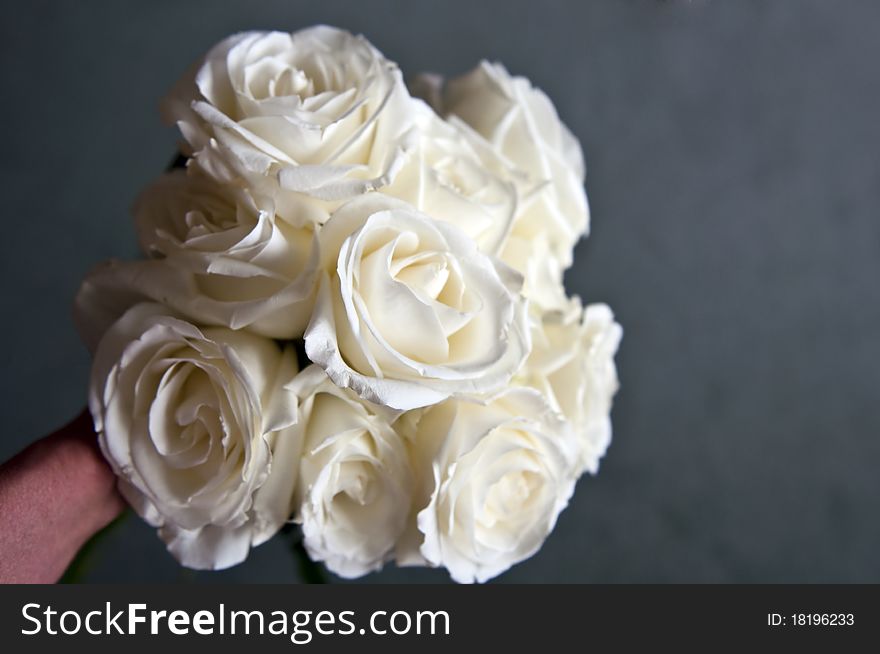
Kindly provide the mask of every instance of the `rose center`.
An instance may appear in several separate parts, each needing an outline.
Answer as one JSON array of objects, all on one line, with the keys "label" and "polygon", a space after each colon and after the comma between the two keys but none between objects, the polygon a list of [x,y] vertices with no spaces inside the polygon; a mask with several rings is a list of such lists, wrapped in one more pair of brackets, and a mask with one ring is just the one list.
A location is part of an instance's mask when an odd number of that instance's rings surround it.
[{"label": "rose center", "polygon": [[542,483],[540,475],[533,471],[525,470],[508,472],[492,486],[487,495],[484,507],[486,516],[492,521],[505,521],[512,518],[521,516],[522,512],[528,510],[533,498],[537,495]]},{"label": "rose center", "polygon": [[304,98],[314,95],[316,91],[314,81],[302,70],[276,58],[265,58],[253,63],[245,68],[245,84],[249,94],[255,100],[260,100],[278,97],[297,96]]},{"label": "rose center", "polygon": [[446,257],[432,252],[419,257],[410,257],[401,262],[392,262],[392,277],[405,284],[420,296],[433,301],[437,300],[449,280],[450,271]]}]

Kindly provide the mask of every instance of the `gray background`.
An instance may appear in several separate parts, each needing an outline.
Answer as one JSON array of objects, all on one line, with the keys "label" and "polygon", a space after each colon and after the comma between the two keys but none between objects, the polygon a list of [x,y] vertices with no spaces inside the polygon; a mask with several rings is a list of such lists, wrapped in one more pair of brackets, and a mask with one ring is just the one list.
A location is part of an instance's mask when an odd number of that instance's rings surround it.
[{"label": "gray background", "polygon": [[[614,409],[615,440],[597,478],[585,478],[540,554],[501,577],[501,581],[658,582],[880,582],[880,407],[880,300],[880,153],[880,4],[868,2],[411,2],[32,2],[5,11],[0,29],[0,182],[2,203],[0,355],[4,371],[0,388],[1,459],[67,420],[83,406],[89,362],[69,320],[70,303],[81,276],[98,260],[136,255],[128,207],[139,189],[165,167],[175,148],[176,134],[159,122],[156,102],[188,64],[225,34],[247,28],[296,29],[322,21],[364,33],[407,72],[461,73],[483,57],[500,60],[547,91],[585,148],[594,233],[580,246],[566,285],[588,301],[609,301],[626,329],[618,364],[623,385]],[[296,563],[280,539],[255,550],[246,565],[221,573],[190,573],[179,569],[147,527],[132,518],[102,544],[90,580],[296,581]],[[443,581],[443,572],[389,569],[365,581]]]}]

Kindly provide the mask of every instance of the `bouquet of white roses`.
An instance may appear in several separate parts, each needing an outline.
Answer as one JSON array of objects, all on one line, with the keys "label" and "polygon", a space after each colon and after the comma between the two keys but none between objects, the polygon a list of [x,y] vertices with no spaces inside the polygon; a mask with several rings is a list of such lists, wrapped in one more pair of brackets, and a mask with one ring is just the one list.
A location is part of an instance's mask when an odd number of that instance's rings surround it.
[{"label": "bouquet of white roses", "polygon": [[562,281],[576,242],[589,228],[581,148],[544,94],[497,64],[483,63],[467,75],[446,81],[424,75],[406,87],[399,69],[364,39],[325,25],[293,33],[246,32],[222,40],[175,88],[162,109],[182,132],[186,168],[167,172],[143,192],[133,211],[145,260],[103,263],[86,278],[77,297],[75,318],[94,356],[89,402],[102,450],[115,471],[123,494],[185,567],[215,569],[237,564],[290,520],[301,525],[306,552],[339,575],[356,578],[394,559],[401,565],[445,566],[457,582],[485,581],[538,551],[583,472],[595,473],[610,440],[609,408],[618,383],[613,359],[622,333],[607,306],[566,297]]}]

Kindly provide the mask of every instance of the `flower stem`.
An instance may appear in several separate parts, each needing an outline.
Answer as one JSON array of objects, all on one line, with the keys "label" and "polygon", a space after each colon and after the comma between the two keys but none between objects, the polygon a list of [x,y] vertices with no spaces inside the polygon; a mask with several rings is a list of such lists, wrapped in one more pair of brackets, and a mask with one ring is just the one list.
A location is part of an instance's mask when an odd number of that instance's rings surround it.
[{"label": "flower stem", "polygon": [[298,539],[293,546],[294,552],[298,560],[300,577],[303,583],[314,584],[325,584],[329,581],[326,574],[320,564],[313,561],[309,556],[304,546],[302,539]]},{"label": "flower stem", "polygon": [[112,531],[116,530],[125,520],[130,513],[127,508],[102,529],[93,535],[80,549],[61,578],[58,583],[65,584],[73,584],[82,583],[94,564],[96,554],[100,545]]}]

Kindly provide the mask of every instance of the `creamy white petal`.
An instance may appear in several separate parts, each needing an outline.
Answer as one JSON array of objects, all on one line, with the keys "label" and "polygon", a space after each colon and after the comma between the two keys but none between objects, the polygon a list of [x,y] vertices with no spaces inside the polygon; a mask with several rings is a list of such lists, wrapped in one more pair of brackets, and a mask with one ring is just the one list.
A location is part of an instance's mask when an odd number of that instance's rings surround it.
[{"label": "creamy white petal", "polygon": [[163,107],[166,118],[178,124],[193,156],[192,165],[217,178],[257,188],[291,192],[334,203],[391,183],[412,144],[415,101],[409,96],[397,66],[383,57],[366,39],[332,27],[318,26],[290,34],[278,32],[246,32],[232,36],[216,45],[194,71],[189,71],[173,90]]},{"label": "creamy white petal", "polygon": [[589,230],[589,208],[583,186],[585,167],[580,144],[568,128],[561,122],[550,99],[525,78],[510,75],[501,64],[483,62],[471,72],[447,81],[439,91],[435,80],[429,87],[439,112],[455,124],[462,121],[526,178],[519,180],[517,209],[509,233],[511,238],[519,238],[518,253],[504,259],[526,276],[526,297],[550,309],[555,299],[552,287],[547,287],[545,261],[549,257],[561,280],[561,272],[571,265],[574,244]]},{"label": "creamy white petal", "polygon": [[572,298],[564,309],[546,312],[533,322],[533,349],[525,364],[517,374],[515,382],[536,388],[545,396],[556,411],[571,423],[579,442],[574,464],[577,473],[586,472],[595,473],[611,441],[611,425],[610,414],[613,398],[619,386],[614,358],[622,337],[622,328],[615,320],[610,308],[603,304],[594,304],[582,307],[579,298]]},{"label": "creamy white petal", "polygon": [[266,540],[290,517],[300,447],[294,427],[298,419],[297,396],[288,388],[297,371],[295,356],[290,346],[282,350],[273,341],[251,334],[216,327],[199,329],[157,304],[139,303],[130,308],[106,330],[96,350],[91,379],[89,403],[103,453],[120,479],[120,490],[144,519],[159,529],[172,554],[186,566],[217,569],[243,561],[250,547]]},{"label": "creamy white petal", "polygon": [[535,553],[552,530],[559,512],[566,506],[575,482],[569,464],[575,442],[567,423],[554,414],[539,393],[531,389],[511,388],[489,398],[452,399],[423,410],[416,419],[399,421],[413,447],[418,481],[413,521],[421,537],[418,558],[413,551],[413,531],[409,532],[398,553],[401,564],[423,564],[446,567],[453,579],[461,583],[484,582]]},{"label": "creamy white petal", "polygon": [[[117,266],[117,271],[101,275],[106,285],[108,275],[116,276],[148,298],[163,302],[195,321],[238,329],[245,328],[270,338],[291,338],[301,336],[311,311],[318,254],[312,223],[303,225],[278,213],[276,201],[260,194],[221,184],[191,171],[175,171],[160,178],[141,195],[134,210],[141,246],[149,254],[160,258],[154,263]],[[296,207],[282,202],[285,211]],[[109,283],[117,287],[123,283],[117,280]]]},{"label": "creamy white petal", "polygon": [[429,107],[421,107],[419,115],[420,128],[418,142],[411,148],[406,161],[392,183],[380,190],[384,193],[406,201],[422,212],[437,220],[448,222],[460,228],[475,241],[483,252],[492,255],[500,254],[517,212],[520,197],[525,196],[527,179],[524,173],[516,169],[489,143],[460,120],[443,121]]},{"label": "creamy white petal", "polygon": [[[436,221],[400,201],[377,194],[351,201],[337,210],[319,232],[322,276],[312,318],[304,338],[308,358],[322,366],[337,385],[350,388],[368,400],[404,410],[432,404],[458,393],[490,392],[504,386],[519,367],[530,349],[525,302],[518,294],[521,279],[512,270],[484,255],[467,235],[450,224]],[[422,268],[430,264],[434,273]]]},{"label": "creamy white petal", "polygon": [[395,546],[410,513],[412,497],[412,476],[407,445],[390,424],[397,414],[362,400],[353,393],[335,385],[318,366],[310,366],[291,385],[300,397],[301,417],[297,429],[303,444],[297,495],[297,522],[302,524],[305,547],[313,559],[325,562],[329,569],[343,577],[357,577],[379,568],[394,555]]}]

